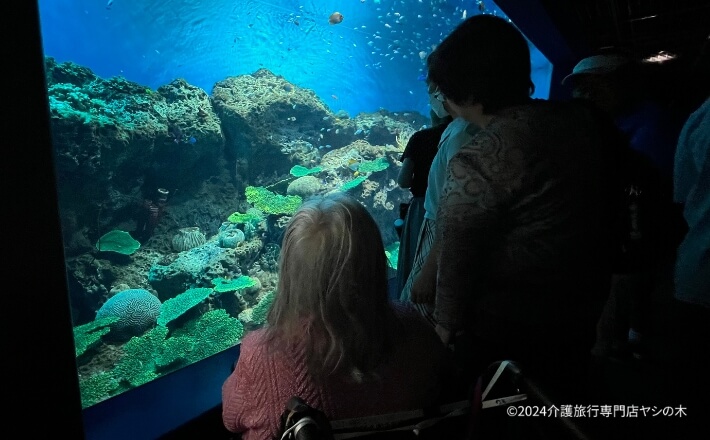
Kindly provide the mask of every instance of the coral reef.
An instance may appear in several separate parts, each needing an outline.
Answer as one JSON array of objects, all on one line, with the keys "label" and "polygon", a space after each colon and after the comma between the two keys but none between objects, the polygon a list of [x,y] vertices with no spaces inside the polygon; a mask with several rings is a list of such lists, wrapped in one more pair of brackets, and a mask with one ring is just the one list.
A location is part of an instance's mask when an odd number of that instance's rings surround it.
[{"label": "coral reef", "polygon": [[256,285],[257,281],[256,279],[253,279],[247,276],[241,276],[237,278],[229,280],[221,278],[217,278],[211,282],[213,283],[215,292],[221,293],[245,289]]},{"label": "coral reef", "polygon": [[235,248],[246,239],[244,232],[238,228],[237,223],[239,222],[233,222],[229,221],[227,222],[223,222],[218,231],[218,238],[219,246],[225,248]]},{"label": "coral reef", "polygon": [[96,249],[101,252],[114,252],[125,255],[130,255],[136,252],[140,247],[140,243],[132,238],[129,232],[117,230],[113,230],[100,237],[96,244]]},{"label": "coral reef", "polygon": [[80,378],[80,388],[82,407],[86,408],[102,401],[113,395],[120,385],[112,373],[108,372],[101,372],[85,378]]},{"label": "coral reef", "polygon": [[171,241],[173,250],[177,252],[181,252],[189,250],[202,245],[206,242],[206,236],[200,231],[199,227],[186,227],[179,229]]},{"label": "coral reef", "polygon": [[[244,333],[263,324],[278,281],[278,245],[283,229],[304,198],[314,194],[346,190],[367,206],[381,228],[386,245],[396,244],[397,238],[391,224],[396,215],[392,208],[409,199],[409,193],[391,184],[396,178],[403,142],[413,131],[427,123],[427,118],[415,113],[394,113],[384,110],[352,117],[343,113],[334,114],[313,91],[299,87],[266,70],[224,79],[214,85],[211,95],[179,78],[154,90],[119,77],[102,79],[85,67],[45,59],[62,221],[83,403],[88,406],[237,343]],[[113,326],[95,318],[102,305],[126,290],[142,290],[160,303],[160,315],[129,341],[114,339]],[[170,192],[153,233],[131,243],[126,238],[139,229],[142,206],[154,196],[158,187]],[[120,237],[102,235],[107,231],[123,231]],[[388,247],[390,260],[395,251]],[[190,224],[194,229],[180,231]]]},{"label": "coral reef", "polygon": [[57,177],[61,184],[58,188],[64,234],[67,240],[82,231],[69,226],[96,225],[98,211],[100,221],[107,224],[116,221],[125,212],[143,201],[141,185],[146,184],[152,192],[158,187],[176,188],[181,186],[185,189],[215,172],[224,143],[219,120],[213,111],[206,93],[180,79],[155,91],[120,77],[101,79],[90,70],[69,62],[59,63],[48,56],[45,61],[51,122],[56,162]]},{"label": "coral reef", "polygon": [[132,338],[123,346],[124,356],[117,364],[113,372],[114,376],[120,382],[126,382],[125,386],[134,387],[141,385],[150,381],[157,377],[157,373],[155,369],[155,355],[160,349],[168,333],[168,329],[162,325],[158,325],[142,336]]},{"label": "coral reef", "polygon": [[267,315],[275,296],[274,291],[269,291],[259,298],[258,303],[252,307],[244,310],[238,315],[238,319],[243,322],[245,327],[248,329],[253,329],[262,325],[266,320]]},{"label": "coral reef", "polygon": [[295,195],[305,199],[318,193],[323,189],[319,179],[310,175],[308,175],[298,178],[289,184],[286,191],[287,195]]},{"label": "coral reef", "polygon": [[284,196],[274,193],[263,187],[248,186],[245,191],[247,201],[252,204],[257,208],[267,214],[294,214],[302,202],[302,198],[295,195],[290,195]]},{"label": "coral reef", "polygon": [[164,301],[175,296],[189,288],[196,287],[209,287],[213,279],[221,277],[225,278],[236,277],[240,275],[239,255],[247,255],[249,251],[247,243],[234,249],[220,247],[218,242],[214,240],[208,242],[203,245],[157,261],[148,270],[147,277],[151,285],[159,294],[160,299]]},{"label": "coral reef", "polygon": [[164,326],[181,316],[189,310],[208,298],[215,290],[208,288],[193,288],[182,293],[173,298],[166,300],[161,307],[160,314],[157,319],[158,325]]},{"label": "coral reef", "polygon": [[155,325],[161,310],[161,303],[159,299],[148,291],[141,289],[130,289],[119,292],[111,298],[97,311],[96,320],[113,316],[119,319],[111,324],[111,337],[123,339],[127,339],[131,337],[140,335]]},{"label": "coral reef", "polygon": [[97,345],[101,341],[102,337],[111,331],[111,325],[121,319],[117,316],[109,316],[80,326],[74,327],[73,331],[75,344],[75,354],[78,357]]}]

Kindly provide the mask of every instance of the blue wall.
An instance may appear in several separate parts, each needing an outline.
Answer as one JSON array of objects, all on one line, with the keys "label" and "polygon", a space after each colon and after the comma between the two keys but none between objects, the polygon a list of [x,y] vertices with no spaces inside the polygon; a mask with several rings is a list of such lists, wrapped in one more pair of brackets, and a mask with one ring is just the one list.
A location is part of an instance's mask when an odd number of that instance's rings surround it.
[{"label": "blue wall", "polygon": [[[270,1],[252,0],[39,0],[42,37],[45,54],[61,61],[71,61],[90,68],[101,77],[121,76],[154,89],[180,77],[210,93],[215,82],[230,76],[252,73],[263,66],[300,86],[313,89],[333,111],[344,110],[353,115],[385,108],[392,111],[415,110],[428,115],[428,102],[420,75],[424,72],[425,62],[420,55],[426,56],[462,19],[464,9],[468,17],[478,11],[475,0],[325,0],[274,0]],[[542,54],[533,47],[533,80],[536,85],[536,97],[548,97],[551,66]],[[341,24],[329,25],[328,18],[333,11],[341,12],[345,18]],[[485,1],[487,11],[504,15],[491,1]]]}]

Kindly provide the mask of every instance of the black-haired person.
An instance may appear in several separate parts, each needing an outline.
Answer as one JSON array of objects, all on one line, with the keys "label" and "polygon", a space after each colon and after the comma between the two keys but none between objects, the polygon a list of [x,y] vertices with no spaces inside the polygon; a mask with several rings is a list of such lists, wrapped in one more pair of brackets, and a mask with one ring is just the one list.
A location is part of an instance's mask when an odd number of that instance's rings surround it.
[{"label": "black-haired person", "polygon": [[435,303],[436,330],[445,344],[455,343],[455,353],[476,372],[497,359],[519,360],[525,368],[551,376],[567,372],[578,377],[586,365],[595,335],[595,326],[609,290],[611,270],[609,262],[613,244],[609,231],[616,219],[614,199],[618,182],[613,148],[602,133],[611,133],[613,126],[598,127],[597,118],[588,106],[530,99],[532,84],[529,46],[522,34],[509,21],[490,15],[478,15],[464,21],[438,47],[428,74],[457,114],[481,128],[450,160],[437,215],[438,264]]},{"label": "black-haired person", "polygon": [[431,112],[432,126],[415,132],[410,138],[400,158],[402,165],[398,175],[397,183],[402,188],[409,188],[411,195],[401,231],[397,268],[397,277],[396,298],[399,298],[412,269],[420,230],[424,220],[425,212],[424,203],[430,169],[438,149],[441,136],[452,120],[442,103],[433,96],[434,90],[433,86],[428,84],[428,92],[431,105]]},{"label": "black-haired person", "polygon": [[[452,110],[445,96],[440,90],[437,84],[428,78],[432,108],[446,111],[453,119],[442,135],[428,175],[428,181],[424,199],[424,219],[419,232],[414,257],[413,266],[400,295],[401,300],[407,302],[411,301],[424,317],[435,327],[436,321],[433,315],[437,264],[436,258],[438,245],[436,241],[436,219],[440,198],[445,180],[448,161],[461,147],[469,142],[478,128]],[[427,65],[431,66],[438,54],[436,50],[427,58]]]},{"label": "black-haired person", "polygon": [[278,288],[264,328],[251,332],[243,340],[236,368],[222,387],[223,421],[229,431],[242,433],[245,440],[274,438],[279,429],[281,416],[288,400],[294,396],[300,397],[309,405],[322,411],[331,420],[357,417],[422,408],[435,403],[440,399],[453,370],[450,357],[432,329],[415,310],[388,302],[387,263],[378,225],[360,202],[342,193],[307,200],[291,219],[286,229],[280,256]]}]

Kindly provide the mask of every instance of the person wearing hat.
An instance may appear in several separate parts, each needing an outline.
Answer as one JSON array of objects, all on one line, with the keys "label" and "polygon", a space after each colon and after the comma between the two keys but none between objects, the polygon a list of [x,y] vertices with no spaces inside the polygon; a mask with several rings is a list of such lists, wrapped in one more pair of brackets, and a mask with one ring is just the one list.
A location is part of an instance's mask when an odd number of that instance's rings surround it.
[{"label": "person wearing hat", "polygon": [[563,85],[571,86],[573,97],[590,101],[613,118],[618,128],[628,136],[632,148],[646,155],[668,180],[672,176],[675,147],[682,123],[680,119],[657,103],[647,99],[639,86],[641,79],[637,74],[639,70],[637,64],[629,57],[619,54],[601,54],[582,59],[562,81]]},{"label": "person wearing hat", "polygon": [[672,178],[675,149],[681,126],[679,119],[656,102],[646,98],[638,84],[642,83],[636,63],[629,57],[619,54],[601,54],[582,59],[562,81],[563,85],[571,86],[573,98],[589,101],[613,119],[614,123],[627,137],[633,155],[632,166],[627,170],[628,184],[628,209],[634,211],[634,220],[629,216],[627,223],[640,225],[638,230],[630,230],[624,262],[617,268],[608,302],[598,328],[599,333],[595,353],[602,355],[643,357],[643,336],[650,324],[651,292],[670,275],[672,256],[680,238],[679,212],[672,202]]}]

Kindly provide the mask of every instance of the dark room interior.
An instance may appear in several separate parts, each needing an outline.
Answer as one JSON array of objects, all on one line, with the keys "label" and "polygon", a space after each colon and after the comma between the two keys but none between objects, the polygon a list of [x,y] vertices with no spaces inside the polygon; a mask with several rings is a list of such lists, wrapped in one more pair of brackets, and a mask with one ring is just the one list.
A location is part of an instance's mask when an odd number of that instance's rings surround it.
[{"label": "dark room interior", "polygon": [[[12,339],[6,358],[11,370],[5,377],[12,390],[7,399],[10,410],[6,417],[6,429],[24,437],[55,436],[72,439],[90,438],[86,432],[104,432],[98,425],[109,424],[113,433],[107,438],[125,438],[120,431],[122,424],[138,424],[161,439],[235,439],[221,425],[221,409],[215,397],[238,352],[238,347],[193,365],[184,371],[82,412],[75,363],[72,328],[65,277],[63,247],[59,223],[39,22],[36,1],[9,4],[4,15],[16,24],[6,42],[6,83],[16,91],[7,94],[5,102],[12,105],[5,114],[11,118],[5,125],[6,145],[10,158],[3,166],[9,203],[5,211],[11,222],[10,236],[9,273],[17,273],[11,290],[4,295],[10,299],[5,334]],[[708,79],[688,77],[690,68],[710,36],[710,3],[706,0],[570,0],[498,0],[497,3],[550,60],[554,67],[550,99],[567,99],[571,92],[559,84],[580,58],[599,53],[622,52],[641,60],[661,54],[672,54],[676,58],[660,63],[647,63],[649,81],[658,98],[679,105],[682,111],[689,112],[708,94]],[[641,397],[654,393],[648,386],[671,390],[676,374],[682,374],[682,368],[629,363],[606,365],[609,386],[619,393]],[[618,434],[620,438],[663,438],[679,427],[675,426],[668,432],[643,430],[645,437],[637,437],[634,430],[600,434],[575,432],[571,427],[557,438],[606,439]],[[126,410],[139,401],[150,401],[151,411],[115,419],[112,414]],[[707,438],[707,424],[704,433],[682,432],[677,438]],[[41,260],[33,253],[27,253],[27,249],[43,249]],[[164,418],[162,426],[150,427],[156,418]],[[660,340],[657,350],[665,350],[666,341]],[[182,410],[167,414],[177,404]],[[204,388],[194,393],[195,383]],[[207,375],[213,379],[200,382]]]}]

